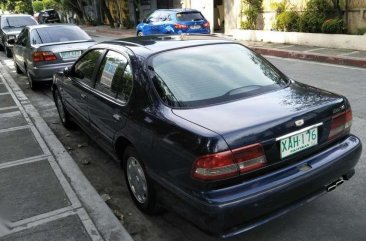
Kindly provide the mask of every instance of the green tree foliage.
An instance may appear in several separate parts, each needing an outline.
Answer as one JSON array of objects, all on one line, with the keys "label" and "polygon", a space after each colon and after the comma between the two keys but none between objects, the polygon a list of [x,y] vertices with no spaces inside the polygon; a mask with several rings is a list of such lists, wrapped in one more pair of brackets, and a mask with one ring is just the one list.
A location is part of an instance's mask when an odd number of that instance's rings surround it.
[{"label": "green tree foliage", "polygon": [[327,18],[329,16],[333,14],[333,9],[331,5],[328,0],[309,0],[311,1],[307,2],[306,9],[302,15],[299,21],[299,28],[301,32],[320,33],[322,25]]},{"label": "green tree foliage", "polygon": [[34,1],[33,4],[33,8],[34,12],[39,12],[44,9],[44,6],[42,1]]},{"label": "green tree foliage", "polygon": [[245,16],[246,17],[246,21],[244,21],[241,23],[241,27],[245,29],[253,29],[253,30],[257,28],[257,19],[259,14],[262,10],[262,6],[263,0],[242,0],[241,5],[242,3],[242,12]]}]

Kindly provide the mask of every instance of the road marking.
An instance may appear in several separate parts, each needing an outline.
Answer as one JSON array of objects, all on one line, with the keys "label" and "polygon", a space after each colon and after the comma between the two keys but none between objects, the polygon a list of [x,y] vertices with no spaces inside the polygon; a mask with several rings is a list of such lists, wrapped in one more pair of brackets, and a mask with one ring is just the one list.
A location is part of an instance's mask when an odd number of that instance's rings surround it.
[{"label": "road marking", "polygon": [[21,126],[13,127],[10,128],[0,129],[0,133],[15,131],[25,129],[31,128],[31,126],[29,125],[25,125]]},{"label": "road marking", "polygon": [[18,107],[16,106],[12,106],[8,107],[4,107],[0,108],[0,111],[14,109],[18,109]]},{"label": "road marking", "polygon": [[3,118],[7,118],[11,117],[22,116],[22,114],[18,109],[17,111],[9,112],[0,114],[0,119]]},{"label": "road marking", "polygon": [[2,92],[4,93],[0,93],[0,96],[6,95],[10,95],[10,93],[6,92]]},{"label": "road marking", "polygon": [[35,156],[22,159],[13,161],[10,161],[0,164],[0,169],[2,169],[9,168],[14,166],[21,165],[25,164],[39,161],[44,160],[48,157],[50,156],[48,155],[43,154],[41,155]]},{"label": "road marking", "polygon": [[274,59],[279,59],[294,62],[303,62],[315,65],[322,65],[331,67],[340,68],[356,70],[366,71],[366,68],[356,67],[351,67],[342,65],[332,64],[327,63],[319,62],[304,60],[289,58],[285,58],[274,56],[266,55],[262,55],[266,58],[270,58],[269,59],[273,58]]}]

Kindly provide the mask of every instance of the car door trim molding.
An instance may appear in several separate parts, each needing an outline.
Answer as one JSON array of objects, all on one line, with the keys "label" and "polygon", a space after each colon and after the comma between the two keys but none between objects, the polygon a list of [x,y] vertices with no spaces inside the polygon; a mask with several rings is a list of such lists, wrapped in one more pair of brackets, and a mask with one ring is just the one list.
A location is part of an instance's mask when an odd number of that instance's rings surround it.
[{"label": "car door trim molding", "polygon": [[289,133],[285,135],[281,136],[277,138],[276,137],[276,141],[278,141],[289,137],[303,132],[309,130],[313,128],[318,127],[323,125],[323,122],[319,123],[303,128],[294,132]]}]

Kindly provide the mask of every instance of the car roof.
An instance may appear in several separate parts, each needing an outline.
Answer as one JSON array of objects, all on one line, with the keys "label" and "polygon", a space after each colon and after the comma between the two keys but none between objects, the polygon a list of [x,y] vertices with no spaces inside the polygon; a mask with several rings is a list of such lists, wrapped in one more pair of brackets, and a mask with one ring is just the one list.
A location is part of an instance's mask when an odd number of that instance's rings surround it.
[{"label": "car roof", "polygon": [[126,47],[133,51],[136,54],[145,57],[147,57],[158,52],[181,48],[212,44],[236,43],[228,39],[218,37],[211,35],[152,35],[148,36],[125,38],[117,39],[109,41],[102,42],[93,46],[92,48],[105,48],[113,46],[114,48],[118,48],[118,46]]},{"label": "car roof", "polygon": [[176,8],[178,9],[158,9],[155,11],[166,11],[179,13],[180,12],[199,12],[198,10],[187,8],[182,8],[180,9]]},{"label": "car roof", "polygon": [[14,17],[23,16],[27,16],[34,17],[28,14],[3,14],[0,16],[5,17]]},{"label": "car roof", "polygon": [[41,24],[39,25],[31,25],[26,27],[30,29],[30,30],[37,29],[45,28],[56,27],[64,26],[67,27],[78,27],[77,25],[71,24]]}]

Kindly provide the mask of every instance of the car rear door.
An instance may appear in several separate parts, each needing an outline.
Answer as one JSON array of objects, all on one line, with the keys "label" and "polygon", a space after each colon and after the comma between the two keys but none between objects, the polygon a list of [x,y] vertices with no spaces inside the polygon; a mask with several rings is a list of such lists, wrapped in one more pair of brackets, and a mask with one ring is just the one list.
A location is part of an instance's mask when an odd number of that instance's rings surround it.
[{"label": "car rear door", "polygon": [[66,103],[66,107],[71,114],[76,120],[80,124],[89,127],[89,121],[88,106],[87,106],[89,94],[93,91],[94,81],[96,73],[97,66],[98,66],[105,51],[100,49],[92,49],[83,55],[74,65],[71,70],[71,73],[69,77],[65,78],[62,92]]},{"label": "car rear door", "polygon": [[101,64],[96,77],[95,90],[88,98],[88,106],[91,125],[93,129],[96,129],[104,143],[111,147],[116,133],[124,127],[127,119],[129,107],[127,104],[132,90],[132,70],[129,63],[127,55],[122,54],[111,50],[109,50],[105,56]]}]

